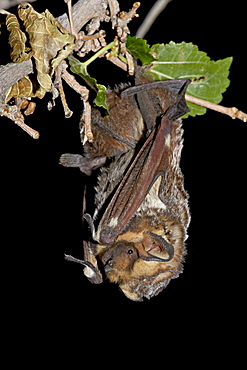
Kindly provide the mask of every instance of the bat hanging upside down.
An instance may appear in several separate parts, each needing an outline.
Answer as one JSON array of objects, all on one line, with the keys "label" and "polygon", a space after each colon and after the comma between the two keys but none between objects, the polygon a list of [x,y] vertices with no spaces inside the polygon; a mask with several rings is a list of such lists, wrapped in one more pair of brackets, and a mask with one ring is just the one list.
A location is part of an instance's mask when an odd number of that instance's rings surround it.
[{"label": "bat hanging upside down", "polygon": [[[91,199],[92,190],[86,190],[86,209],[84,213],[85,224],[84,241],[84,260],[79,260],[71,256],[64,256],[68,260],[78,262],[85,266],[84,273],[92,283],[102,283],[104,273],[110,281],[117,283],[125,295],[132,300],[141,301],[143,297],[151,298],[165,288],[171,279],[176,278],[182,270],[182,265],[186,251],[184,243],[187,237],[186,231],[190,220],[188,205],[188,196],[184,189],[183,178],[179,165],[181,151],[183,143],[180,117],[189,111],[186,104],[184,94],[190,81],[186,79],[154,82],[150,82],[143,74],[143,68],[137,67],[134,87],[124,86],[107,92],[107,100],[111,113],[107,118],[97,109],[92,110],[92,130],[94,138],[93,143],[85,142],[83,155],[64,153],[59,160],[62,165],[70,167],[79,167],[82,172],[89,176],[84,181],[91,183],[87,188],[92,189],[92,176],[97,173],[93,198]],[[93,202],[94,210],[89,209]]]}]

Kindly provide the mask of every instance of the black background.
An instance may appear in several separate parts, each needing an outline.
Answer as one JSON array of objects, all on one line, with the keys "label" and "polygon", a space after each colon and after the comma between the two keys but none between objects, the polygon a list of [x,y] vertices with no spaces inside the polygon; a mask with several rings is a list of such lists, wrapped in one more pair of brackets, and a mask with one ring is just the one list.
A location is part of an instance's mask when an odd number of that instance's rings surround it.
[{"label": "black background", "polygon": [[[71,119],[65,119],[59,99],[54,109],[50,113],[46,109],[48,97],[38,102],[34,115],[27,118],[26,123],[40,132],[40,140],[33,140],[12,122],[0,117],[1,183],[1,227],[2,300],[10,338],[21,342],[24,333],[36,343],[36,339],[46,332],[45,343],[59,343],[66,350],[72,338],[78,337],[98,348],[109,336],[111,345],[126,335],[131,343],[126,344],[127,348],[135,342],[145,343],[144,351],[156,351],[159,341],[162,348],[170,343],[179,343],[179,354],[186,342],[190,349],[187,354],[190,361],[195,350],[200,352],[205,360],[218,353],[219,359],[230,350],[242,325],[245,289],[246,225],[246,123],[213,112],[184,120],[184,145],[181,164],[185,179],[185,186],[190,196],[190,206],[192,217],[187,243],[188,253],[183,273],[156,297],[141,303],[129,301],[114,284],[91,285],[84,276],[82,266],[64,261],[63,256],[64,252],[82,256],[81,214],[82,202],[83,175],[77,169],[68,169],[58,165],[59,156],[64,152],[81,153],[82,149],[79,136],[78,125],[82,104],[78,95],[65,86],[67,100],[74,113]],[[145,37],[149,44],[186,41],[194,43],[214,60],[234,56],[230,74],[231,84],[224,96],[222,104],[226,106],[235,106],[246,112],[246,53],[245,4],[240,2],[209,1],[205,2],[173,0],[158,18],[149,33]],[[101,62],[90,67],[90,72],[98,81],[111,86],[127,77],[108,62]],[[58,2],[38,1],[34,4],[36,10],[43,11],[47,8],[56,16],[66,12],[66,7],[61,0],[58,7]],[[153,2],[143,1],[139,11],[140,17],[133,20],[130,27],[133,36]],[[121,9],[127,10],[132,6],[132,1],[120,1]],[[207,344],[201,344],[204,338],[208,338]],[[217,348],[220,342],[222,349]]]}]

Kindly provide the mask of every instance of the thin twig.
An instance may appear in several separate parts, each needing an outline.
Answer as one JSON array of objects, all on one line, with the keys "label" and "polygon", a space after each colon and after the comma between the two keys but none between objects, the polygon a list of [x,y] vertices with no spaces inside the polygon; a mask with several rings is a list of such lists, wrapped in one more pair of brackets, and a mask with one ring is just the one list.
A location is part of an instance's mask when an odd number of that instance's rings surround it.
[{"label": "thin twig", "polygon": [[64,111],[65,115],[65,118],[70,118],[72,116],[73,112],[73,111],[70,110],[67,103],[66,98],[63,87],[61,78],[59,78],[58,83],[58,87],[60,96]]},{"label": "thin twig", "polygon": [[32,137],[32,138],[37,139],[38,139],[40,135],[39,132],[31,128],[31,127],[24,123],[24,121],[20,112],[17,111],[17,107],[15,106],[6,106],[1,114],[3,116],[5,116],[10,119]]},{"label": "thin twig", "polygon": [[128,70],[128,67],[126,63],[122,62],[119,58],[115,57],[110,57],[107,59],[117,66],[122,69],[126,71]]},{"label": "thin twig", "polygon": [[239,110],[235,107],[226,107],[206,101],[202,99],[196,98],[192,96],[185,94],[185,97],[186,101],[190,102],[215,111],[225,114],[229,116],[233,119],[235,119],[237,118],[245,122],[247,122],[247,114]]},{"label": "thin twig", "polygon": [[87,99],[88,97],[88,89],[84,86],[80,85],[76,80],[75,77],[68,72],[67,73],[66,67],[67,69],[67,64],[64,60],[61,64],[62,67],[61,72],[61,76],[69,86],[79,94],[80,94],[82,100]]},{"label": "thin twig", "polygon": [[138,29],[136,35],[137,38],[143,38],[145,35],[149,30],[154,22],[158,16],[165,8],[171,0],[157,0],[156,2],[151,9],[144,20],[141,25]]},{"label": "thin twig", "polygon": [[78,93],[79,93],[84,104],[84,109],[80,120],[80,124],[82,127],[81,134],[84,134],[83,145],[84,145],[86,141],[92,142],[93,140],[93,136],[91,128],[91,106],[88,100],[89,93],[88,89],[84,86],[82,86],[76,81],[75,77],[68,73],[66,69],[67,65],[65,61],[64,60],[61,64],[61,77],[65,80],[68,85]]},{"label": "thin twig", "polygon": [[[94,138],[91,127],[91,106],[88,100],[84,100],[84,110],[80,119],[80,127],[81,125],[80,134],[81,134],[83,138],[82,142],[83,146],[87,141],[89,142],[93,142],[94,140]],[[84,138],[83,136],[84,133]]]},{"label": "thin twig", "polygon": [[40,135],[39,132],[31,128],[31,127],[24,123],[25,122],[21,119],[19,119],[14,122],[27,133],[34,139],[38,139]]},{"label": "thin twig", "polygon": [[74,35],[77,40],[78,34],[76,31],[74,24],[72,10],[72,4],[71,0],[65,0],[63,1],[67,4],[68,10],[68,17],[69,15],[70,26],[71,34]]}]

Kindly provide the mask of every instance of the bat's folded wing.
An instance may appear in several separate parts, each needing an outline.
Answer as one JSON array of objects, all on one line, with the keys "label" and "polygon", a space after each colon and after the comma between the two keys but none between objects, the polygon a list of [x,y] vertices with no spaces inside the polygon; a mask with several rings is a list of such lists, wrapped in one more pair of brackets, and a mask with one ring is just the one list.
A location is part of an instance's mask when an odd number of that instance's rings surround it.
[{"label": "bat's folded wing", "polygon": [[[96,234],[96,240],[100,243],[106,245],[112,245],[120,234],[124,231],[130,220],[142,203],[153,184],[159,175],[165,172],[168,165],[168,161],[170,148],[170,142],[172,130],[172,125],[174,121],[189,111],[184,96],[189,80],[174,80],[176,81],[162,81],[163,85],[166,82],[166,87],[172,90],[174,96],[173,103],[162,116],[160,120],[146,140],[134,159],[112,198],[98,226]],[[127,89],[126,94],[138,94],[143,89],[143,85]]]}]

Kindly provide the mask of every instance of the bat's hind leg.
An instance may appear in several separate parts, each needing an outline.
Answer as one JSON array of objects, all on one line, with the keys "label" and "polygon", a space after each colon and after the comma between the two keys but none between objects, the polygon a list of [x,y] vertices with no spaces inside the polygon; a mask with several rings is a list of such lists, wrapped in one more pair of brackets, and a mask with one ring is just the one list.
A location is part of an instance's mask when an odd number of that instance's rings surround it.
[{"label": "bat's hind leg", "polygon": [[92,171],[99,167],[100,167],[105,164],[106,158],[106,157],[87,158],[79,154],[76,154],[66,153],[61,155],[59,162],[62,165],[66,167],[78,167],[81,171],[87,175],[91,175]]}]

